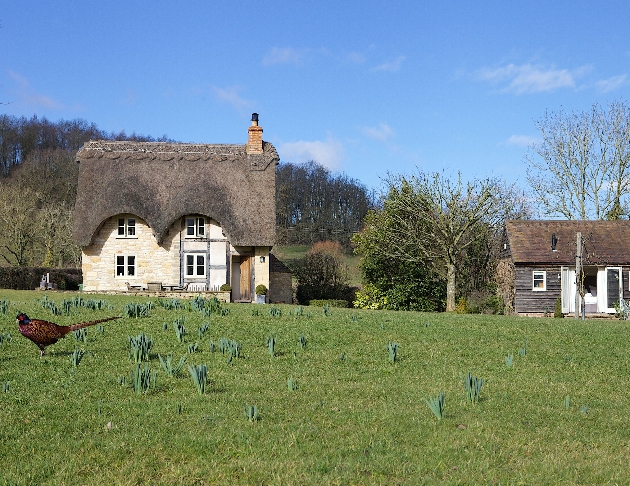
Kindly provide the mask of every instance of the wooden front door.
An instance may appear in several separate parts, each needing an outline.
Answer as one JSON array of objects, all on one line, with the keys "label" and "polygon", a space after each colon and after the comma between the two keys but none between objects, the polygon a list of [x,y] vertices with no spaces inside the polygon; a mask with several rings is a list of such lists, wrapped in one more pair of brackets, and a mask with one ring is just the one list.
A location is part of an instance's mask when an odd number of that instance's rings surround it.
[{"label": "wooden front door", "polygon": [[240,271],[240,279],[239,284],[240,292],[240,296],[239,300],[251,301],[251,257],[247,256],[241,256],[241,259],[239,267]]}]

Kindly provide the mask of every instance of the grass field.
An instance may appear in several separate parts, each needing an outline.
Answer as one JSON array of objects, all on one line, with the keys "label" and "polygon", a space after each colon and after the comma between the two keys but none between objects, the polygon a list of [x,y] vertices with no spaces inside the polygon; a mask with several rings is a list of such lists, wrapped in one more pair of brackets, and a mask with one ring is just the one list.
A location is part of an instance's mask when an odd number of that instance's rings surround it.
[{"label": "grass field", "polygon": [[[209,316],[190,310],[168,310],[156,305],[145,318],[125,318],[88,329],[86,343],[70,335],[49,348],[42,359],[36,346],[18,333],[15,318],[18,311],[65,325],[124,313],[125,304],[150,300],[121,296],[82,296],[106,301],[112,308],[95,312],[79,306],[69,315],[54,316],[38,302],[44,292],[0,291],[0,299],[11,304],[0,317],[0,401],[0,484],[549,484],[630,484],[630,403],[630,357],[627,322],[436,314],[336,309],[326,316],[321,308],[289,306],[231,304]],[[135,366],[128,353],[128,337],[142,333],[153,338],[149,367],[156,372],[155,387],[137,395],[129,384],[129,373]],[[168,377],[158,359],[172,352],[175,360],[187,355],[187,364],[208,366],[208,383],[204,394],[199,394],[185,364],[179,377]],[[228,362],[224,353],[210,351],[210,344],[224,338],[241,343],[241,357]],[[468,402],[462,379],[468,372],[484,380],[478,402]],[[441,393],[445,393],[444,417],[438,421],[424,401]],[[183,343],[177,340],[173,321],[184,317],[187,334]],[[257,406],[258,419],[251,421],[244,415],[244,404]],[[70,362],[75,348],[87,351],[77,367]],[[76,293],[45,293],[58,304]],[[399,343],[397,359],[391,363],[387,342]],[[272,334],[277,342],[272,358],[265,340]],[[188,345],[199,344],[199,352],[188,354]],[[208,331],[200,338],[198,328],[208,323]],[[514,356],[511,369],[505,364],[507,355]],[[301,335],[309,340],[304,348],[298,343]],[[270,309],[280,309],[282,316],[270,315]]]}]

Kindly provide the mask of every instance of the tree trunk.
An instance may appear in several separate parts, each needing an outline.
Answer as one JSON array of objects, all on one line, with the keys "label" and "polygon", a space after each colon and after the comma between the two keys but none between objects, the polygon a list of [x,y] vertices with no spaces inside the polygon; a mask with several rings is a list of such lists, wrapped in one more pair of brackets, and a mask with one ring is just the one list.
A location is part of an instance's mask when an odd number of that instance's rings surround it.
[{"label": "tree trunk", "polygon": [[446,310],[447,312],[451,311],[452,312],[456,310],[456,304],[455,300],[456,290],[456,276],[455,265],[452,263],[447,263],[447,289]]}]

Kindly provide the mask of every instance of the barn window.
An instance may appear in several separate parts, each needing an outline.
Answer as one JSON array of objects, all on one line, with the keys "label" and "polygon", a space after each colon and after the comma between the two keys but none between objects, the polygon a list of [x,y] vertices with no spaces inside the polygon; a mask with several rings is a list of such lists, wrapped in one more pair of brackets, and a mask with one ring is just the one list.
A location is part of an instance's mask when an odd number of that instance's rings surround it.
[{"label": "barn window", "polygon": [[135,255],[116,255],[116,277],[135,276],[136,271]]},{"label": "barn window", "polygon": [[186,256],[186,269],[185,269],[187,277],[205,277],[206,274],[205,255],[203,254],[188,253]]},{"label": "barn window", "polygon": [[546,289],[546,271],[533,271],[533,290],[536,291],[545,291]]},{"label": "barn window", "polygon": [[126,237],[135,238],[136,236],[136,222],[135,218],[118,218],[118,230],[117,237],[122,238],[128,238]]},{"label": "barn window", "polygon": [[196,218],[186,218],[186,237],[201,237],[205,236],[205,218],[201,217]]}]

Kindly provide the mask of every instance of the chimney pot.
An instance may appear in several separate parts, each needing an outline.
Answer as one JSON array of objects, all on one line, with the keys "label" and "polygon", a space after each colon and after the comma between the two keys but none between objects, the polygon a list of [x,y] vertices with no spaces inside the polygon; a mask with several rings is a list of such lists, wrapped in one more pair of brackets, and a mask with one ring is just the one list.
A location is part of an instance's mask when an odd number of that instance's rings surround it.
[{"label": "chimney pot", "polygon": [[252,117],[252,123],[248,130],[248,140],[246,148],[246,154],[263,154],[263,142],[262,137],[263,129],[258,124],[258,114],[253,112]]}]

